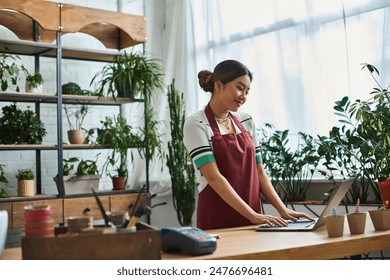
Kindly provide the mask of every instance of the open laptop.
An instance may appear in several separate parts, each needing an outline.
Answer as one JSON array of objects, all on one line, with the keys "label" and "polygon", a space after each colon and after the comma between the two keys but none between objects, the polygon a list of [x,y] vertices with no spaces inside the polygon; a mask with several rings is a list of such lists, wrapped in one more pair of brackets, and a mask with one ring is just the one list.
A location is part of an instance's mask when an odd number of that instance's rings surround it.
[{"label": "open laptop", "polygon": [[311,231],[316,229],[324,224],[324,217],[330,214],[332,208],[336,208],[342,200],[354,181],[354,179],[350,179],[342,182],[335,192],[334,192],[327,205],[319,217],[312,221],[305,219],[300,219],[295,222],[290,221],[288,225],[283,227],[281,226],[271,226],[267,224],[263,224],[256,228],[256,231]]}]

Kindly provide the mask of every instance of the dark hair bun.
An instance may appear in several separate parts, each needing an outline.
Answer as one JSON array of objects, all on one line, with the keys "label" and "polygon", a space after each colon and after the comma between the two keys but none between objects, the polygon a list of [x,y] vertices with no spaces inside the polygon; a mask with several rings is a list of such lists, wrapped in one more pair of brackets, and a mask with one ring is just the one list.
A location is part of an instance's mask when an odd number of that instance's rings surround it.
[{"label": "dark hair bun", "polygon": [[211,71],[207,70],[203,70],[198,73],[198,81],[201,88],[206,92],[210,92],[212,93],[214,85],[213,73]]}]

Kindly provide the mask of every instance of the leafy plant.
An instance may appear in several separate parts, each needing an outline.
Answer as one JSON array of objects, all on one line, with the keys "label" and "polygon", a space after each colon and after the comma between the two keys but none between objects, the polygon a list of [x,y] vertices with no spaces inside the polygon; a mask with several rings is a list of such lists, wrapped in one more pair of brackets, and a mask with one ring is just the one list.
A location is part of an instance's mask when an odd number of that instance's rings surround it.
[{"label": "leafy plant", "polygon": [[39,87],[38,86],[43,84],[44,81],[42,75],[40,73],[36,73],[34,74],[28,74],[26,78],[26,81],[30,83],[30,87],[33,88]]},{"label": "leafy plant", "polygon": [[0,144],[20,144],[24,143],[31,144],[41,144],[43,139],[47,133],[44,125],[39,118],[36,113],[29,109],[23,110],[20,109],[14,104],[7,106],[2,107],[3,115],[0,119]]},{"label": "leafy plant", "polygon": [[8,198],[9,196],[9,195],[6,189],[1,188],[0,191],[0,198]]},{"label": "leafy plant", "polygon": [[8,181],[6,177],[5,178],[5,173],[4,169],[5,165],[4,164],[0,164],[0,182],[4,183],[8,183]]},{"label": "leafy plant", "polygon": [[73,175],[78,176],[95,175],[99,173],[98,167],[96,161],[97,160],[80,160],[80,158],[76,157],[70,157],[72,158],[62,160],[64,161],[63,170],[63,175],[66,176],[71,176]]},{"label": "leafy plant", "polygon": [[170,113],[170,119],[171,139],[168,143],[168,153],[166,156],[167,164],[171,176],[173,203],[179,223],[183,226],[188,226],[192,224],[192,216],[195,209],[195,192],[196,184],[195,171],[192,165],[190,156],[183,142],[183,128],[185,120],[185,113],[183,93],[177,91],[173,80],[170,86],[168,86],[168,101]]},{"label": "leafy plant", "polygon": [[302,132],[298,132],[299,142],[296,149],[291,149],[289,142],[289,130],[279,131],[281,130],[275,130],[273,125],[269,124],[265,124],[260,130],[262,138],[262,151],[264,162],[264,166],[270,175],[272,181],[278,193],[283,195],[283,200],[288,202],[295,201],[302,201],[306,199],[306,194],[318,165],[320,158],[317,152],[317,145],[313,137]]},{"label": "leafy plant", "polygon": [[115,57],[113,63],[110,63],[104,66],[102,70],[95,75],[91,81],[91,85],[97,82],[99,96],[110,96],[114,98],[121,97],[134,98],[137,94],[141,94],[146,100],[150,100],[153,92],[155,90],[163,87],[162,78],[163,75],[162,70],[156,59],[148,58],[144,53],[131,51]]},{"label": "leafy plant", "polygon": [[364,63],[362,69],[367,69],[374,80],[378,87],[374,88],[367,100],[356,100],[353,104],[347,96],[336,102],[334,107],[336,115],[340,116],[341,127],[333,127],[329,137],[320,137],[320,154],[325,156],[326,160],[324,164],[330,170],[337,170],[343,175],[353,176],[357,178],[356,185],[352,194],[362,198],[362,201],[368,197],[368,188],[371,187],[377,201],[381,201],[380,192],[375,180],[383,181],[390,177],[390,166],[389,162],[390,152],[390,95],[388,89],[381,86],[375,77],[380,72],[372,65]]},{"label": "leafy plant", "polygon": [[25,73],[27,76],[28,72],[27,70],[23,65],[19,66],[16,62],[21,59],[18,55],[0,53],[0,90],[5,91],[12,86],[15,86],[15,90],[18,92],[20,91],[19,87],[17,84],[19,75],[21,71]]},{"label": "leafy plant", "polygon": [[101,121],[102,125],[101,129],[103,133],[97,137],[97,143],[102,144],[109,145],[112,151],[103,166],[103,170],[106,170],[107,174],[111,176],[108,171],[108,166],[114,166],[119,164],[116,169],[118,176],[123,177],[127,177],[128,172],[127,167],[127,163],[128,149],[134,147],[141,148],[143,142],[139,136],[132,132],[133,128],[128,124],[125,118],[119,116],[113,118],[106,116],[105,120]]},{"label": "leafy plant", "polygon": [[14,176],[18,179],[16,180],[33,180],[35,177],[33,171],[30,169],[20,169],[16,175]]}]

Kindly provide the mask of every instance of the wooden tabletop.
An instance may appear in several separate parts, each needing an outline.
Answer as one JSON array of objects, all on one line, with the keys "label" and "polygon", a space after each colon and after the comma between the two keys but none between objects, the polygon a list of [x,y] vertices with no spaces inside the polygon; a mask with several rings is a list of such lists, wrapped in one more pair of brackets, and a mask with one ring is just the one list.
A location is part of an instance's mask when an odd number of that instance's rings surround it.
[{"label": "wooden tabletop", "polygon": [[[219,235],[216,252],[208,255],[198,256],[190,256],[182,254],[172,254],[162,253],[162,260],[185,259],[252,259],[282,260],[295,259],[303,260],[308,259],[333,259],[390,249],[390,230],[382,231],[375,231],[369,218],[367,221],[365,233],[350,235],[347,223],[345,225],[343,237],[329,238],[324,226],[312,232],[255,232],[255,226],[215,230],[207,231],[210,233]],[[3,255],[3,259],[8,260],[21,260],[21,248],[10,248],[5,250]]]}]

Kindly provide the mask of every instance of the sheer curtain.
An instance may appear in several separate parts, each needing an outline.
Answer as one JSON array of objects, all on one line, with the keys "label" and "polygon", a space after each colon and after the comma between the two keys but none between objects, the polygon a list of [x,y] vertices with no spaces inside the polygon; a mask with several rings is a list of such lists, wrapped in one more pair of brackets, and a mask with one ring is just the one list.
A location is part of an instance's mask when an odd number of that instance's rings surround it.
[{"label": "sheer curtain", "polygon": [[[337,118],[334,114],[333,108],[334,102],[347,95],[353,99],[367,96],[374,85],[367,72],[361,70],[361,63],[369,63],[375,65],[381,73],[382,84],[386,85],[390,84],[389,73],[390,69],[389,58],[389,24],[390,0],[294,0],[290,1],[278,0],[221,0],[207,1],[192,0],[197,58],[196,64],[198,71],[204,69],[212,70],[217,63],[226,59],[235,59],[245,63],[254,74],[254,78],[248,101],[242,108],[253,116],[258,127],[270,122],[278,129],[289,129],[292,136],[301,131],[314,135],[319,134],[326,135],[332,126],[337,124]],[[193,94],[191,102],[197,103],[200,110],[211,98],[199,89],[197,95]]]}]

